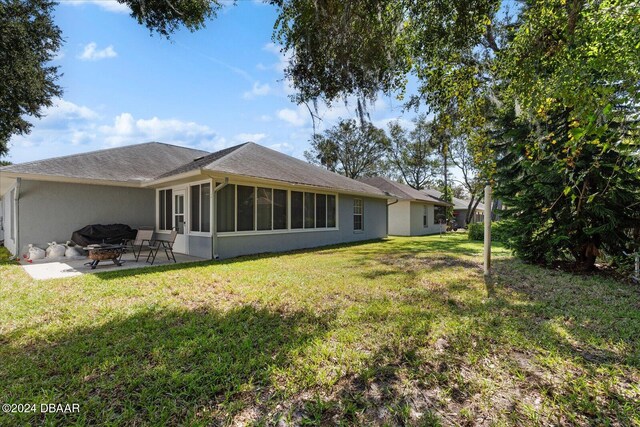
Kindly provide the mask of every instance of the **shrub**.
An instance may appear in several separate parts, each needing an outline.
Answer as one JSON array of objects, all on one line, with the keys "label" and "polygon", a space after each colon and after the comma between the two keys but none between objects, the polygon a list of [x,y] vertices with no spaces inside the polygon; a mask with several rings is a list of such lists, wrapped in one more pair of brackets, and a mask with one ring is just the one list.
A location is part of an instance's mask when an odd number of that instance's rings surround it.
[{"label": "shrub", "polygon": [[[508,239],[509,235],[507,230],[505,221],[496,221],[491,223],[492,231],[491,236],[493,241],[498,241],[506,243]],[[480,241],[484,240],[484,223],[472,223],[468,225],[468,236],[470,240],[475,240]]]}]

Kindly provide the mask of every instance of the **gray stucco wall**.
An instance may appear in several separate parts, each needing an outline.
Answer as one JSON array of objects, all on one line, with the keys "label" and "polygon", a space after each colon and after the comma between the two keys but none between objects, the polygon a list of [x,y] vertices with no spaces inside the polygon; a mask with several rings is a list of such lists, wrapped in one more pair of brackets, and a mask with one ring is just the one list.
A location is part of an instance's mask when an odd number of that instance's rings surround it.
[{"label": "gray stucco wall", "polygon": [[208,259],[212,258],[212,237],[196,236],[188,236],[188,246],[189,255],[203,258]]},{"label": "gray stucco wall", "polygon": [[124,223],[132,227],[143,226],[153,226],[155,222],[155,190],[120,187],[23,180],[20,192],[19,252],[30,242],[46,249],[46,243],[52,241],[63,242],[70,239],[72,232],[86,225],[99,224]]},{"label": "gray stucco wall", "polygon": [[[338,210],[339,229],[334,231],[311,231],[262,234],[239,236],[227,235],[218,237],[218,255],[222,258],[230,258],[243,255],[271,252],[278,252],[306,248],[310,248],[334,244],[360,241],[386,237],[387,217],[386,199],[377,199],[363,198],[364,206],[364,231],[353,231],[353,196],[339,195]],[[193,253],[190,255],[201,256]]]}]

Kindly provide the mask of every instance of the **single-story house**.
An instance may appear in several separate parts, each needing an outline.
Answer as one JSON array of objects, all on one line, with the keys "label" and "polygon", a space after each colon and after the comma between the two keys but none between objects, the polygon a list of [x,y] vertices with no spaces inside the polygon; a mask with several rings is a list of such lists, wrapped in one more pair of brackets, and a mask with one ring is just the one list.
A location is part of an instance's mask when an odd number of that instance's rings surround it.
[{"label": "single-story house", "polygon": [[405,184],[399,183],[383,177],[367,177],[360,180],[393,196],[398,201],[389,203],[388,228],[389,235],[412,236],[435,234],[444,231],[441,221],[446,215],[445,209],[450,203],[415,189]]},{"label": "single-story house", "polygon": [[226,258],[255,253],[282,251],[386,237],[388,195],[379,189],[250,142],[212,153],[155,142],[151,142],[7,166],[0,169],[0,194],[4,203],[5,245],[13,254],[24,253],[29,242],[45,248],[48,241],[68,241],[73,231],[89,224],[125,223],[133,227],[154,226],[157,233],[169,233],[173,228],[179,232],[173,249],[177,252],[204,258]]},{"label": "single-story house", "polygon": [[[469,200],[461,199],[453,197],[452,200],[454,217],[459,227],[466,227],[467,225],[466,219],[469,206]],[[474,214],[471,218],[471,223],[482,222],[484,217],[484,207],[483,203],[479,203],[476,208]],[[429,195],[439,198],[443,196],[440,191],[432,189],[423,189],[422,191]]]}]

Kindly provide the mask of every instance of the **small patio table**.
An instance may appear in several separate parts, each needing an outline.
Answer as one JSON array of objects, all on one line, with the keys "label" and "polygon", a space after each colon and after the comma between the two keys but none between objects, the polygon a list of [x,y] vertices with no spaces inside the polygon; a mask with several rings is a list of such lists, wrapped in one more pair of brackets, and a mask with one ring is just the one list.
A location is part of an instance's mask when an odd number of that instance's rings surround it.
[{"label": "small patio table", "polygon": [[119,266],[123,265],[120,259],[122,257],[124,246],[120,244],[95,244],[82,248],[89,252],[88,256],[92,261],[84,264],[91,266],[91,269],[95,269],[101,260],[112,260],[115,265]]}]

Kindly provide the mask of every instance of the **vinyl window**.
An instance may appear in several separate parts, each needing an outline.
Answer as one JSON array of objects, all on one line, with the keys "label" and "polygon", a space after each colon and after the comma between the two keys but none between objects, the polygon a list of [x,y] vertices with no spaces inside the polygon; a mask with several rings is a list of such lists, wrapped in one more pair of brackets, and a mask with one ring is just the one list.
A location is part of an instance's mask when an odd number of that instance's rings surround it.
[{"label": "vinyl window", "polygon": [[171,189],[167,189],[165,190],[160,190],[159,193],[158,214],[159,222],[158,226],[159,230],[167,231],[172,230],[173,226],[173,206],[172,202],[173,198],[173,194]]},{"label": "vinyl window", "polygon": [[363,211],[364,211],[362,199],[357,198],[352,201],[354,202],[353,209],[353,216],[354,230],[359,231],[363,230]]},{"label": "vinyl window", "polygon": [[210,201],[211,187],[209,183],[191,186],[191,231],[198,232],[210,232]]}]

